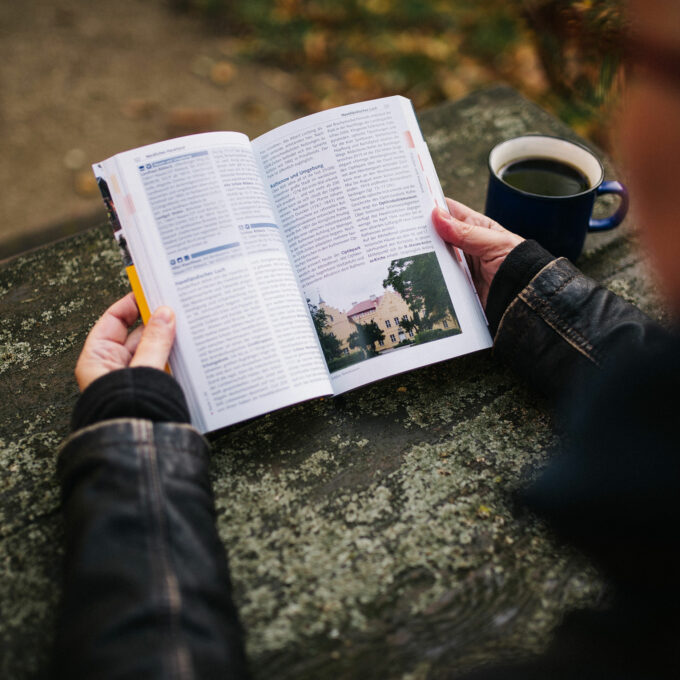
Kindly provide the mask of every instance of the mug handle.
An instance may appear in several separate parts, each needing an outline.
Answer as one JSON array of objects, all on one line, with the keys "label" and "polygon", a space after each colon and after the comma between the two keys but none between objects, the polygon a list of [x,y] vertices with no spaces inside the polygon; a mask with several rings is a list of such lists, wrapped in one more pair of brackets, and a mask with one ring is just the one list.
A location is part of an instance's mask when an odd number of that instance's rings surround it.
[{"label": "mug handle", "polygon": [[605,194],[615,194],[620,196],[620,205],[614,214],[609,217],[602,219],[598,219],[590,218],[588,231],[605,231],[613,228],[619,225],[623,220],[627,214],[629,202],[628,193],[625,187],[619,181],[605,181],[596,189],[596,197]]}]

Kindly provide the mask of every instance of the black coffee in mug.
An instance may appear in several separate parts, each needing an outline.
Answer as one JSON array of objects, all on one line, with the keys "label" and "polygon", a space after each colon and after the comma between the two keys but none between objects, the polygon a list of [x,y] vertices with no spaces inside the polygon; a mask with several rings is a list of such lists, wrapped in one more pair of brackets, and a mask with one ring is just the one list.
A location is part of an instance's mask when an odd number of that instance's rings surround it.
[{"label": "black coffee in mug", "polygon": [[572,165],[551,158],[531,157],[512,161],[499,170],[499,175],[503,181],[521,191],[544,196],[569,196],[578,194],[589,189],[590,185],[588,178],[578,169]]},{"label": "black coffee in mug", "polygon": [[[604,181],[604,169],[596,155],[582,145],[560,137],[530,134],[507,140],[496,145],[489,154],[489,181],[485,211],[487,215],[505,227],[529,239],[534,239],[555,255],[576,259],[582,251],[586,233],[610,229],[620,224],[626,214],[628,203],[627,191],[618,181]],[[622,201],[612,216],[601,219],[594,218],[592,214],[595,198],[604,194],[617,194]]]}]

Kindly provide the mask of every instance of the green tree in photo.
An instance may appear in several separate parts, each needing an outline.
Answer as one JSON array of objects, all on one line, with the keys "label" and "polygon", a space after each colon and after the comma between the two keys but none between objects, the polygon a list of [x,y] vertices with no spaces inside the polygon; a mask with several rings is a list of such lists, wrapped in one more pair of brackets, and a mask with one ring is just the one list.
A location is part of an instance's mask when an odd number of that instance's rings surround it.
[{"label": "green tree in photo", "polygon": [[416,310],[411,318],[403,319],[400,322],[400,326],[406,333],[412,332],[417,334],[420,329],[421,325],[421,321],[419,313]]},{"label": "green tree in photo", "polygon": [[364,349],[364,345],[360,336],[359,331],[354,331],[349,335],[348,340],[348,344],[350,349],[358,349],[362,357],[366,358],[366,352]]},{"label": "green tree in photo", "polygon": [[328,319],[325,310],[313,305],[309,299],[306,300],[310,311],[315,329],[317,333],[324,356],[327,363],[333,359],[341,356],[341,343],[335,335],[335,334],[326,330],[328,326]]},{"label": "green tree in photo", "polygon": [[414,320],[418,318],[416,325],[418,329],[429,329],[448,315],[455,318],[453,307],[442,276],[441,270],[434,252],[394,260],[389,264],[388,275],[382,283],[385,288],[391,286],[406,302],[414,315]]},{"label": "green tree in photo", "polygon": [[357,330],[350,334],[348,341],[350,348],[359,348],[363,350],[365,348],[369,355],[373,355],[377,354],[375,343],[384,340],[385,336],[384,332],[378,326],[374,320],[366,324],[356,324]]}]

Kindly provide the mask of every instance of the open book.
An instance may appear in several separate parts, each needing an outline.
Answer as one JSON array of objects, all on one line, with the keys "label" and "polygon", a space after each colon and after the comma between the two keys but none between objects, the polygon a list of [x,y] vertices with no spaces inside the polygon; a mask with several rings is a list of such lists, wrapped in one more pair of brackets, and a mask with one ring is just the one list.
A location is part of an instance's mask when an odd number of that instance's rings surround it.
[{"label": "open book", "polygon": [[177,315],[177,336],[169,364],[185,392],[194,425],[205,433],[303,400],[344,392],[378,379],[490,346],[492,341],[464,259],[456,249],[451,252],[434,231],[430,217],[434,204],[445,205],[441,187],[410,102],[402,97],[390,97],[323,111],[284,125],[251,141],[241,133],[217,132],[186,136],[124,152],[93,166],[144,320],[158,305],[170,305]]}]

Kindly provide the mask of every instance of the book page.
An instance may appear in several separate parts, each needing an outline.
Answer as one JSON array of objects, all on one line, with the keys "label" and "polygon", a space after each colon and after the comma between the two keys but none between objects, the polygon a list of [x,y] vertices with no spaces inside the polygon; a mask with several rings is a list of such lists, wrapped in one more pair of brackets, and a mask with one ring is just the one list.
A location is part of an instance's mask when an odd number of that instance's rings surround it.
[{"label": "book page", "polygon": [[325,111],[285,125],[252,141],[305,296],[313,303],[312,313],[336,394],[380,378],[490,346],[492,341],[464,259],[456,251],[452,254],[434,230],[430,215],[435,204],[445,205],[439,181],[409,101],[401,97],[391,97]]},{"label": "book page", "polygon": [[317,336],[288,258],[287,251],[247,138],[237,133],[207,133],[147,146],[116,156],[114,164],[107,164],[109,186],[115,198],[127,242],[151,309],[166,303],[177,313],[177,338],[170,361],[173,372],[186,392],[194,424],[205,432],[300,401],[332,392]]}]

